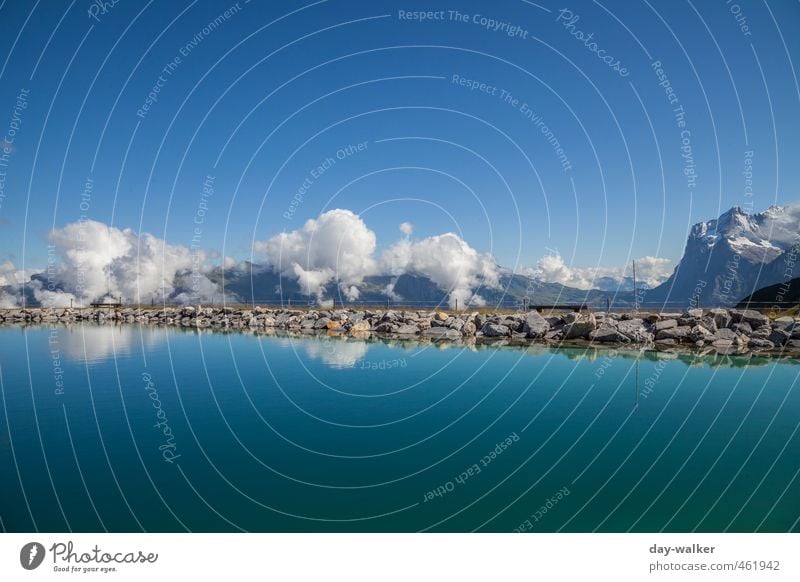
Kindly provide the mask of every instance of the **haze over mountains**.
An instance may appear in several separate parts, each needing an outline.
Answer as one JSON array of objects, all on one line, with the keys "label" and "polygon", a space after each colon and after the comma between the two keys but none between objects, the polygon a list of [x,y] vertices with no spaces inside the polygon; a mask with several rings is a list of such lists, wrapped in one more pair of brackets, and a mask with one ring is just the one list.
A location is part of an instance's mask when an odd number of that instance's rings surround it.
[{"label": "haze over mountains", "polygon": [[[402,238],[378,254],[375,234],[354,212],[338,209],[327,212],[294,230],[255,243],[256,262],[238,262],[226,257],[219,266],[210,264],[207,253],[168,243],[153,236],[90,221],[72,224],[50,233],[55,254],[47,269],[32,273],[19,272],[9,261],[0,266],[0,306],[10,307],[22,305],[69,306],[120,297],[126,302],[153,303],[213,303],[230,302],[282,304],[339,303],[471,306],[513,307],[525,304],[584,303],[603,308],[609,302],[620,308],[634,305],[633,282],[630,269],[572,269],[557,255],[544,256],[536,266],[516,273],[499,265],[490,254],[480,253],[453,232],[414,241],[412,224],[401,224]],[[666,272],[667,259],[648,257],[637,260],[637,295],[639,305],[646,308],[685,307],[699,301],[702,306],[731,306],[760,288],[792,279],[800,235],[800,204],[749,214],[737,206],[713,220],[698,223],[691,229],[682,259],[669,277]]]}]

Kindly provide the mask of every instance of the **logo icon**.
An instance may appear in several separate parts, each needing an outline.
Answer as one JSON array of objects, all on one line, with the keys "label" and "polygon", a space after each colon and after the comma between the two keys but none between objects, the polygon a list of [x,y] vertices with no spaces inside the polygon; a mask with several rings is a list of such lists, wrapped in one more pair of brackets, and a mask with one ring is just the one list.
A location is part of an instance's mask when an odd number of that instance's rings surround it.
[{"label": "logo icon", "polygon": [[34,570],[42,564],[46,554],[44,546],[42,544],[35,542],[31,542],[24,545],[20,552],[20,562],[23,568],[27,570]]}]

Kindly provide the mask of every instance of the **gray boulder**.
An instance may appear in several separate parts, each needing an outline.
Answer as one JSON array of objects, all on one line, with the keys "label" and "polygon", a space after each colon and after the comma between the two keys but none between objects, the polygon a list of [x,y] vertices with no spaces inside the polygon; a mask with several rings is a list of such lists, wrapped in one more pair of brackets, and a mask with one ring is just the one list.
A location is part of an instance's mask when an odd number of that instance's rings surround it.
[{"label": "gray boulder", "polygon": [[713,332],[706,328],[702,325],[698,324],[692,329],[690,337],[695,342],[699,341],[703,341],[710,340],[713,336]]},{"label": "gray boulder", "polygon": [[447,327],[455,330],[461,332],[465,324],[464,320],[457,318],[453,318],[453,320],[448,322]]},{"label": "gray boulder", "polygon": [[587,338],[590,332],[597,328],[596,321],[593,315],[589,315],[578,319],[572,323],[569,323],[564,330],[564,339],[572,339]]},{"label": "gray boulder", "polygon": [[782,329],[774,329],[767,339],[776,345],[784,345],[791,337],[790,333]]},{"label": "gray boulder", "polygon": [[610,326],[602,325],[589,333],[589,337],[592,341],[603,342],[625,343],[629,343],[630,339],[625,335],[621,333],[616,329]]},{"label": "gray boulder", "polygon": [[617,324],[617,330],[634,342],[639,343],[645,343],[653,340],[653,334],[651,333],[649,328],[642,319],[635,318],[621,321]]},{"label": "gray boulder", "polygon": [[505,337],[510,336],[510,330],[507,326],[499,324],[490,323],[486,323],[481,329],[482,334],[486,337]]},{"label": "gray boulder", "polygon": [[730,326],[730,329],[741,334],[748,335],[752,334],[753,330],[750,324],[745,322],[738,322],[740,323],[735,323]]},{"label": "gray boulder", "polygon": [[436,339],[459,340],[462,338],[461,333],[455,330],[444,327],[432,327],[421,332],[422,336]]},{"label": "gray boulder", "polygon": [[730,314],[735,323],[744,322],[749,324],[754,328],[769,324],[769,318],[755,310],[731,310]]},{"label": "gray boulder", "polygon": [[679,326],[660,330],[656,332],[656,340],[670,339],[681,340],[689,338],[692,328],[688,326]]},{"label": "gray boulder", "polygon": [[550,329],[550,324],[541,315],[534,311],[531,311],[526,317],[522,330],[528,338],[538,338],[544,336]]},{"label": "gray boulder", "polygon": [[770,349],[774,348],[774,343],[766,339],[758,338],[750,338],[747,344],[748,347],[752,349]]},{"label": "gray boulder", "polygon": [[772,323],[772,326],[789,331],[790,331],[794,328],[795,324],[794,318],[789,316],[777,317]]},{"label": "gray boulder", "polygon": [[726,309],[721,309],[711,309],[709,312],[709,316],[713,319],[715,323],[718,328],[725,328],[729,326],[732,320],[731,315]]},{"label": "gray boulder", "polygon": [[395,334],[404,335],[415,335],[420,333],[418,326],[414,325],[410,325],[402,325],[395,329],[394,332]]},{"label": "gray boulder", "polygon": [[674,319],[667,319],[663,320],[655,322],[655,329],[657,333],[666,330],[673,328],[678,327],[678,322]]},{"label": "gray boulder", "polygon": [[755,337],[766,339],[772,334],[772,329],[770,325],[764,325],[754,329],[751,335]]},{"label": "gray boulder", "polygon": [[570,312],[562,316],[564,323],[568,325],[574,323],[578,321],[580,317],[578,313],[574,312]]},{"label": "gray boulder", "polygon": [[712,346],[716,348],[727,349],[733,347],[734,341],[726,339],[718,339],[712,342]]},{"label": "gray boulder", "polygon": [[464,325],[461,331],[463,335],[467,337],[474,336],[477,330],[475,323],[472,321],[467,321]]},{"label": "gray boulder", "polygon": [[714,340],[728,340],[733,341],[737,338],[737,334],[731,329],[726,328],[722,328],[717,330],[714,334]]}]

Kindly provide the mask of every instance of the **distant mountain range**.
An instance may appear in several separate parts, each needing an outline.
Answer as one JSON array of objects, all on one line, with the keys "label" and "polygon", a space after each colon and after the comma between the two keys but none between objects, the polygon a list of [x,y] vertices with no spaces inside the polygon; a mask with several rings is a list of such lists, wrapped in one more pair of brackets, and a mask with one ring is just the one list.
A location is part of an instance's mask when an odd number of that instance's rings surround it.
[{"label": "distant mountain range", "polygon": [[[483,286],[473,291],[482,297],[489,307],[517,307],[522,305],[567,303],[606,306],[606,298],[614,294],[599,290],[581,290],[554,283],[547,283],[525,276],[508,272],[501,275],[499,288]],[[231,293],[248,303],[291,303],[298,305],[314,302],[294,280],[257,265],[249,265],[224,272],[224,285],[226,293]],[[384,276],[365,277],[363,284],[359,285],[360,295],[357,303],[383,305],[397,305],[424,306],[447,305],[449,290],[440,289],[432,280],[424,276],[405,274],[398,277]],[[632,303],[633,295],[629,292],[619,297],[619,305]],[[209,277],[222,285],[223,275],[221,271]],[[338,304],[350,303],[338,294],[335,298]],[[390,285],[392,290],[392,300],[386,292]]]},{"label": "distant mountain range", "polygon": [[[800,204],[784,207],[773,206],[761,213],[748,213],[739,207],[732,208],[716,219],[695,224],[690,231],[683,256],[670,277],[659,286],[648,290],[639,282],[636,295],[640,306],[646,309],[683,308],[699,302],[700,306],[733,306],[744,300],[773,302],[781,287],[800,275],[795,264],[800,246]],[[595,283],[596,289],[582,290],[500,269],[499,286],[482,285],[472,291],[482,297],[488,307],[517,307],[526,304],[584,304],[603,309],[609,302],[615,307],[629,307],[634,305],[633,282],[628,276],[623,281],[610,277],[599,278]],[[224,290],[227,298],[245,303],[296,304],[316,303],[294,278],[281,275],[262,265],[245,263],[229,269],[215,268],[206,276]],[[358,303],[379,305],[392,304],[427,306],[447,305],[450,290],[441,288],[431,279],[419,274],[405,274],[398,277],[385,275],[366,277],[359,288]],[[45,273],[33,276],[23,288],[0,287],[0,294],[24,295],[26,305],[36,305],[32,285],[42,288],[47,283]],[[176,277],[174,297],[191,292],[190,272]],[[340,295],[328,295],[323,299],[341,304],[349,303]],[[755,292],[772,284],[776,287],[761,294]],[[785,293],[785,301],[793,301],[797,294]],[[335,291],[339,287],[333,284],[329,287]]]},{"label": "distant mountain range", "polygon": [[[750,214],[739,207],[732,208],[716,219],[695,224],[690,231],[683,256],[673,273],[663,284],[649,290],[640,283],[636,290],[640,307],[655,309],[688,307],[699,301],[700,306],[731,306],[765,286],[781,284],[799,274],[795,264],[800,244],[800,206],[779,207],[773,206],[763,212]],[[580,303],[605,308],[607,301],[618,307],[633,306],[632,281],[629,277],[622,281],[607,277],[596,280],[596,289],[586,291],[555,283],[546,283],[534,278],[505,271],[500,279],[500,289],[484,286],[476,290],[490,306],[506,306],[527,304]],[[307,302],[308,298],[293,280],[252,264],[247,268],[224,272],[225,289],[247,302],[279,302],[282,296],[284,301]],[[387,286],[392,285],[393,295],[399,296],[408,304],[446,304],[448,292],[424,276],[404,275],[396,278],[385,276],[367,277],[359,288],[361,292],[359,302],[383,304],[387,301]],[[216,276],[221,284],[224,275],[220,272]]]},{"label": "distant mountain range", "polygon": [[800,274],[795,264],[800,244],[800,206],[771,207],[764,212],[749,214],[737,206],[722,214],[719,218],[694,225],[690,232],[682,259],[671,276],[662,284],[644,294],[644,303],[683,306],[692,304],[699,298],[701,306],[728,306],[737,304],[743,298],[766,286],[787,281]]}]

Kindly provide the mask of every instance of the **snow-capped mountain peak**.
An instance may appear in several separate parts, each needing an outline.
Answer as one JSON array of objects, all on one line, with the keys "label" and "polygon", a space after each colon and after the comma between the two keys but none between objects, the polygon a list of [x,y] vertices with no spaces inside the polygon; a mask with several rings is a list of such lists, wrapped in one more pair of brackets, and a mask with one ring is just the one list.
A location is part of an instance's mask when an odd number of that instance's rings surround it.
[{"label": "snow-capped mountain peak", "polygon": [[697,223],[692,228],[680,263],[669,280],[654,290],[651,296],[680,302],[684,302],[700,293],[713,304],[729,304],[759,288],[784,278],[787,269],[793,270],[794,260],[789,261],[792,249],[800,248],[800,203],[786,206],[772,206],[760,213],[749,213],[737,205],[715,219]]}]

